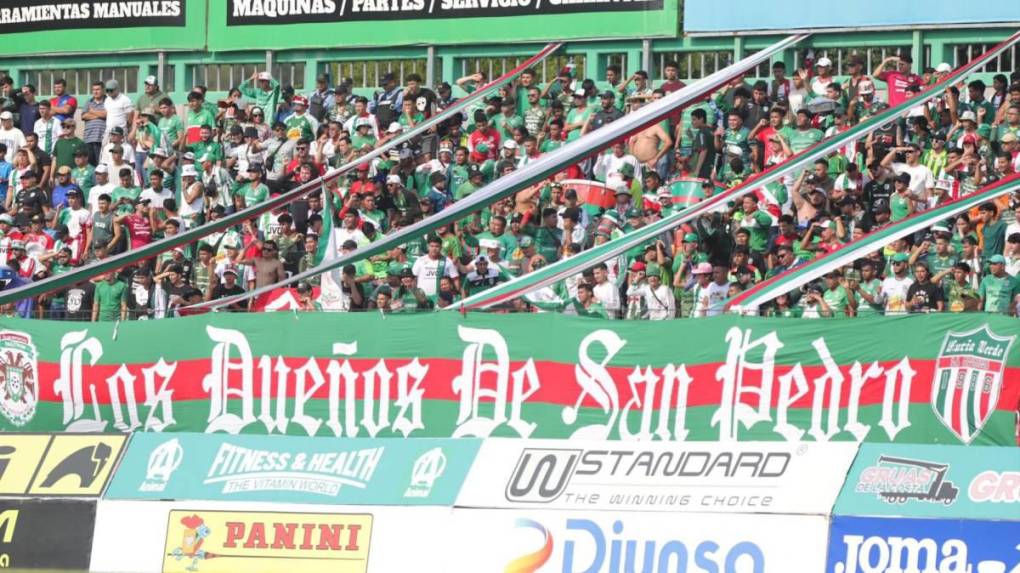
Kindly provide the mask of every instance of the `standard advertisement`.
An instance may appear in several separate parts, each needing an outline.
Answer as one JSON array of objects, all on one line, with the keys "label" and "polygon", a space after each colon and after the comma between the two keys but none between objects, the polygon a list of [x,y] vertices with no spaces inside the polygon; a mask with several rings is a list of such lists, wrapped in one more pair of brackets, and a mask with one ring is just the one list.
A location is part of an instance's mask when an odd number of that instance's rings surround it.
[{"label": "standard advertisement", "polygon": [[67,497],[99,497],[109,479],[127,440],[127,436],[116,434],[77,435],[61,434],[0,434],[0,495],[42,497],[52,496]]},{"label": "standard advertisement", "polygon": [[999,519],[1020,520],[1020,452],[1015,448],[1000,447],[875,444],[864,444],[852,467],[835,506],[834,514],[918,517],[937,517],[963,519]]},{"label": "standard advertisement", "polygon": [[[115,344],[112,323],[82,324],[74,330],[54,321],[12,321],[0,336],[0,355],[7,356],[4,339],[30,341],[35,351],[18,363],[35,365],[31,388],[16,405],[0,390],[0,430],[91,432],[198,432],[216,434],[279,434],[340,438],[427,437],[658,441],[894,442],[1016,446],[1015,410],[1020,397],[1020,348],[1014,319],[991,315],[932,315],[889,318],[879,330],[863,321],[835,321],[821,330],[809,321],[725,316],[699,322],[698,328],[679,331],[672,324],[585,320],[547,314],[474,316],[468,320],[455,313],[400,318],[380,329],[379,316],[365,313],[211,314],[171,321],[120,323]],[[947,400],[974,404],[963,424]],[[177,341],[171,348],[148,344],[153,339]],[[658,338],[673,340],[668,346],[643,343]]]},{"label": "standard advertisement", "polygon": [[106,495],[107,499],[167,499],[220,500],[373,505],[452,505],[480,446],[480,440],[426,439],[321,439],[292,436],[256,437],[183,433],[171,435],[140,433],[134,435]]},{"label": "standard advertisement", "polygon": [[486,439],[456,502],[459,507],[609,510],[732,513],[828,514],[859,447],[854,443],[794,444],[767,442],[728,443],[686,442],[659,443]]},{"label": "standard advertisement", "polygon": [[253,503],[249,502],[145,501],[104,500],[99,502],[90,570],[111,573],[225,573],[229,572],[274,573],[288,572],[369,573],[389,573],[407,571],[418,573],[449,573],[445,565],[456,541],[451,532],[452,509],[447,508]]},{"label": "standard advertisement", "polygon": [[6,500],[0,500],[0,569],[15,569],[86,570],[89,566],[96,512],[96,501],[48,500]]},{"label": "standard advertisement", "polygon": [[740,517],[717,515],[646,513],[479,510],[458,510],[454,512],[458,545],[457,555],[447,571],[461,573],[505,571],[518,572],[615,573],[633,572],[652,573],[753,573],[809,573],[823,571],[826,541],[826,519],[820,516],[749,515]]},{"label": "standard advertisement", "polygon": [[836,516],[832,522],[826,573],[1015,573],[1020,570],[1020,521],[999,521],[867,518]]}]

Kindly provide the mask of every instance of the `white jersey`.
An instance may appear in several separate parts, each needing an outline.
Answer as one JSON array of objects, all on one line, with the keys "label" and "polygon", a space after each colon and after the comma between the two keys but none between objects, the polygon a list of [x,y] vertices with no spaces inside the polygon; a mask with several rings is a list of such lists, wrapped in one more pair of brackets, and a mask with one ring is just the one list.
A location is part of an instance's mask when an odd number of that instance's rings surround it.
[{"label": "white jersey", "polygon": [[648,320],[667,320],[675,317],[676,307],[676,303],[675,298],[671,289],[662,283],[657,289],[652,289],[649,285],[645,284],[642,288],[642,292],[648,312]]},{"label": "white jersey", "polygon": [[695,304],[692,317],[704,317],[717,316],[723,314],[723,307],[729,291],[729,283],[720,285],[712,281],[708,286],[703,287],[696,282],[693,288]]},{"label": "white jersey", "polygon": [[618,318],[621,307],[621,301],[618,287],[608,280],[605,282],[594,285],[593,290],[595,296],[606,310],[610,318]]},{"label": "white jersey", "polygon": [[909,277],[897,278],[893,275],[883,280],[881,287],[881,292],[885,305],[885,314],[904,314],[908,312],[908,291],[914,281]]},{"label": "white jersey", "polygon": [[417,259],[413,265],[412,270],[417,279],[417,287],[421,289],[427,296],[434,297],[438,295],[440,279],[444,276],[452,278],[457,278],[459,274],[453,261],[447,257],[441,255],[439,259],[434,260],[427,256],[424,256]]}]

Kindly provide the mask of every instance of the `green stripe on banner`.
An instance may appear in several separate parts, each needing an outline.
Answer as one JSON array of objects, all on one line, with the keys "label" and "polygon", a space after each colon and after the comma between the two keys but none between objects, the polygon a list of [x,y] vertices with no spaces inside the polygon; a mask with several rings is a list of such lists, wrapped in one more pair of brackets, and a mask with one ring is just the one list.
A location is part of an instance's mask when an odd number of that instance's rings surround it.
[{"label": "green stripe on banner", "polygon": [[808,35],[795,35],[778,42],[763,50],[644,107],[606,126],[565,145],[518,170],[489,184],[440,212],[394,233],[379,241],[363,246],[350,253],[279,282],[261,287],[245,294],[195,305],[191,308],[220,308],[317,275],[330,270],[368,258],[425,235],[439,227],[462,219],[469,214],[557,173],[574,163],[628,134],[658,121],[678,108],[723,85],[733,77],[748,72],[761,63],[768,61],[771,56],[798,43]]},{"label": "green stripe on banner", "polygon": [[377,149],[297,188],[235,213],[139,248],[83,266],[61,274],[17,288],[0,292],[0,304],[6,304],[65,288],[76,283],[157,255],[178,246],[198,241],[209,234],[226,229],[287,204],[355,169],[358,165],[382,156],[390,150],[410,141],[491,93],[520,74],[526,69],[542,61],[559,49],[560,42],[547,45],[539,52],[510,71],[457,102],[452,106]]},{"label": "green stripe on banner", "polygon": [[734,198],[777,180],[791,172],[808,165],[815,159],[837,149],[848,142],[863,136],[912,108],[938,97],[942,90],[983,65],[1006,50],[1020,38],[1019,31],[999,45],[955,71],[917,97],[910,99],[871,118],[846,131],[819,143],[731,189],[660,220],[570,258],[562,259],[539,270],[493,287],[450,306],[447,310],[469,310],[486,308],[512,299],[569,277],[593,265],[624,253],[682,224],[721,207]]},{"label": "green stripe on banner", "polygon": [[789,292],[833,270],[851,262],[897,239],[931,226],[940,221],[967,211],[985,202],[1020,188],[1020,174],[1014,174],[995,183],[988,185],[969,195],[930,210],[919,212],[896,223],[872,232],[826,255],[762,282],[726,302],[726,309],[753,309],[783,293]]}]

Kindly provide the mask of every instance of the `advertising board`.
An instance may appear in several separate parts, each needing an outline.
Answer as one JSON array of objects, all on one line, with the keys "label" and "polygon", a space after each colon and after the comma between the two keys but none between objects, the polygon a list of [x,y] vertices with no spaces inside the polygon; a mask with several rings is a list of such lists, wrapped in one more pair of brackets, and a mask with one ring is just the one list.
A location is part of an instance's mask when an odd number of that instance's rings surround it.
[{"label": "advertising board", "polygon": [[[121,323],[118,327],[100,322],[74,327],[54,321],[4,321],[0,344],[16,338],[24,348],[18,363],[34,365],[23,384],[32,390],[15,401],[0,388],[0,431],[121,431],[268,434],[343,437],[495,437],[643,441],[687,441],[880,442],[1015,445],[1015,409],[1020,397],[1020,348],[1014,319],[990,315],[940,315],[887,317],[879,330],[867,321],[830,321],[822,331],[810,321],[725,316],[699,321],[696,329],[665,322],[594,321],[548,314],[509,316],[437,314],[383,318],[371,313],[214,313],[177,320]],[[964,423],[946,400],[974,404]]]},{"label": "advertising board", "polygon": [[0,569],[17,569],[84,570],[89,566],[97,502],[80,500],[24,500],[0,499]]},{"label": "advertising board", "polygon": [[447,573],[443,564],[449,557],[451,509],[432,507],[401,507],[235,502],[104,500],[99,501],[90,570],[117,573],[197,572],[202,573],[235,572],[277,573],[299,571],[341,573],[390,573],[404,571],[427,573]]},{"label": "advertising board", "polygon": [[795,444],[768,442],[717,443],[699,442],[610,442],[486,439],[457,500],[457,507],[653,511],[727,513],[778,513],[828,515],[858,449],[855,443]]},{"label": "advertising board", "polygon": [[1003,519],[1020,520],[1020,449],[1003,447],[913,445],[909,447],[893,444],[863,444],[837,500],[834,514],[868,516],[937,517],[961,519]]},{"label": "advertising board", "polygon": [[823,571],[825,557],[827,520],[820,516],[732,515],[648,513],[580,512],[550,511],[466,510],[458,509],[453,512],[459,553],[447,571],[469,573],[497,571],[587,573],[621,573],[635,571],[646,573],[730,573],[753,572],[807,573]]},{"label": "advertising board", "polygon": [[836,516],[832,521],[826,572],[833,573],[1013,573],[1020,571],[1020,521],[992,521],[895,518],[871,518]]},{"label": "advertising board", "polygon": [[101,494],[115,467],[128,436],[118,434],[64,435],[58,434],[16,434],[0,433],[0,495],[42,497],[54,496],[63,497],[97,497]]},{"label": "advertising board", "polygon": [[184,433],[174,434],[138,433],[134,434],[106,495],[107,499],[172,499],[257,501],[373,505],[452,505],[480,445],[480,439],[327,439],[292,436],[259,437]]}]

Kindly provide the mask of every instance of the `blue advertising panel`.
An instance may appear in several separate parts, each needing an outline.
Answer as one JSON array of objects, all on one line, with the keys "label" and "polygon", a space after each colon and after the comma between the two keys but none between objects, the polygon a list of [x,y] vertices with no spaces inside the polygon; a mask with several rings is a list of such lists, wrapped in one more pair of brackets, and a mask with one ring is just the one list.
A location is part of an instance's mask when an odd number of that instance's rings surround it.
[{"label": "blue advertising panel", "polygon": [[792,29],[806,29],[880,27],[909,27],[969,24],[1020,23],[1020,2],[1013,0],[998,0],[982,3],[980,10],[967,3],[948,0],[899,0],[892,2],[881,0],[857,0],[853,2],[820,2],[809,0],[780,0],[776,2],[762,2],[755,0],[732,0],[723,10],[718,3],[707,0],[687,0],[684,4],[683,28],[686,33],[720,33],[773,30],[786,32]]},{"label": "blue advertising panel", "polygon": [[895,518],[866,518],[836,516],[831,525],[826,573],[926,573],[930,572],[989,573],[1009,573],[1020,571],[1020,522],[1008,521],[948,520]]},{"label": "blue advertising panel", "polygon": [[106,499],[144,499],[261,501],[371,505],[452,505],[480,446],[480,439],[330,439],[288,436],[238,436],[218,434],[180,433],[176,434],[136,433],[132,437],[125,455],[106,493]]}]

